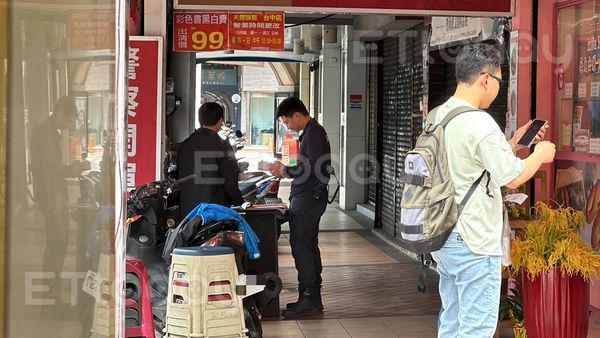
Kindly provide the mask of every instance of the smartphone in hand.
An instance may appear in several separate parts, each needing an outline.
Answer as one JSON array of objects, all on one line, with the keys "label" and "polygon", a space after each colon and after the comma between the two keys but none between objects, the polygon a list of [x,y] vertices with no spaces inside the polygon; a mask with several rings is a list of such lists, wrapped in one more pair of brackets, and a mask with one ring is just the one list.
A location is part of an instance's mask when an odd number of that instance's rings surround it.
[{"label": "smartphone in hand", "polygon": [[536,137],[540,130],[549,122],[545,120],[535,119],[517,143],[519,145],[527,147],[530,147],[535,140]]}]

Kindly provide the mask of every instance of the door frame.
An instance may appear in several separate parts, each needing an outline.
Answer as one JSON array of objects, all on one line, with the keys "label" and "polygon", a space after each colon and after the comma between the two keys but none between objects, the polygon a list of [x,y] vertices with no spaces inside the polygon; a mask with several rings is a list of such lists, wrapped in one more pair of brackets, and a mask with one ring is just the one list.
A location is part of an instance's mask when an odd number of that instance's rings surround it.
[{"label": "door frame", "polygon": [[6,336],[5,318],[6,294],[5,289],[6,273],[5,275],[7,250],[6,247],[6,200],[6,164],[7,142],[6,116],[7,112],[7,81],[8,71],[6,67],[8,55],[7,53],[8,47],[8,3],[5,1],[0,1],[0,247],[2,251],[0,254],[0,336]]}]

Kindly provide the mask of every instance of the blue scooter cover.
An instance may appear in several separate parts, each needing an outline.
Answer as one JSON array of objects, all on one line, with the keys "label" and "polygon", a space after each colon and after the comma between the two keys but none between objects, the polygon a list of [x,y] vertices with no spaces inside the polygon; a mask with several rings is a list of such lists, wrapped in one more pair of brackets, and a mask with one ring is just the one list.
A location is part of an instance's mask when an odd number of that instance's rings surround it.
[{"label": "blue scooter cover", "polygon": [[203,220],[203,224],[207,224],[222,221],[232,221],[237,222],[238,230],[245,233],[244,240],[246,249],[250,258],[255,260],[261,257],[260,252],[258,247],[259,239],[245,219],[238,213],[230,208],[218,204],[200,203],[186,216],[186,219],[190,220],[197,216],[201,216]]}]

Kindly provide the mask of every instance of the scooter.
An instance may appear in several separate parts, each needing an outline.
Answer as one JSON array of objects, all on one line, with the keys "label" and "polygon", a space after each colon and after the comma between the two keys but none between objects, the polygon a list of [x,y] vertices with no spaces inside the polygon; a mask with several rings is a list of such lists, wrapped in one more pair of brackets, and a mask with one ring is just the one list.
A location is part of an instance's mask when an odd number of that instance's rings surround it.
[{"label": "scooter", "polygon": [[[168,273],[169,265],[163,258],[163,253],[168,234],[184,226],[180,223],[177,201],[178,185],[191,177],[187,177],[178,181],[170,179],[163,181],[153,182],[137,188],[131,193],[127,203],[128,211],[129,233],[127,237],[127,254],[141,259],[147,269],[152,297],[152,308],[156,337],[161,337],[165,325],[166,309],[166,301],[168,290]],[[222,245],[232,247],[235,253],[239,272],[243,274],[247,257],[243,239],[233,223],[225,222],[219,222],[212,224],[191,224],[187,231],[188,237],[183,241],[171,248],[200,245],[209,246]],[[243,302],[246,324],[251,337],[262,337],[262,327],[260,321],[260,314],[256,300],[257,295],[252,297],[246,297]],[[275,298],[281,290],[281,280],[276,276],[262,276],[267,282],[267,289],[260,294],[260,304],[264,303],[266,298]],[[180,225],[175,228],[176,223]]]}]

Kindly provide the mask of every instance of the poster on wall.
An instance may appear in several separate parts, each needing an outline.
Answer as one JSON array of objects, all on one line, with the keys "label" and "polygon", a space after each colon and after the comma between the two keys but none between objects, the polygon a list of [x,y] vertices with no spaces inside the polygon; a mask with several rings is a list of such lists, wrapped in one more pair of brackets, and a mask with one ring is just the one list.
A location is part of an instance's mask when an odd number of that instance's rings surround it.
[{"label": "poster on wall", "polygon": [[517,119],[518,115],[518,75],[519,59],[518,50],[519,36],[518,31],[512,31],[510,39],[509,81],[508,100],[507,105],[508,109],[507,116],[507,120],[505,132],[506,137],[510,140],[512,138],[518,127],[518,123]]},{"label": "poster on wall", "polygon": [[127,190],[129,191],[137,186],[161,179],[161,160],[162,114],[161,110],[162,104],[162,51],[163,45],[161,37],[145,37],[133,36],[129,38],[128,87],[127,126]]},{"label": "poster on wall", "polygon": [[181,52],[198,52],[227,50],[280,51],[284,49],[284,38],[285,14],[281,12],[174,12],[173,50]]},{"label": "poster on wall", "polygon": [[555,162],[556,171],[554,196],[557,203],[567,207],[584,212],[586,219],[586,223],[584,228],[581,232],[582,238],[598,251],[600,248],[600,163],[589,163],[578,161],[559,160]]}]

